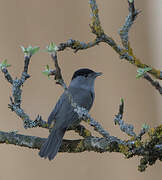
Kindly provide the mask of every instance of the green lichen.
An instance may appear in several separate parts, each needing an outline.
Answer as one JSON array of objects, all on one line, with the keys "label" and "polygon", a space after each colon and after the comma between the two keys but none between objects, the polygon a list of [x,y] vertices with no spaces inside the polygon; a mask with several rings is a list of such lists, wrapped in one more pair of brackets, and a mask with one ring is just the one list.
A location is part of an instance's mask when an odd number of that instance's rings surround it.
[{"label": "green lichen", "polygon": [[73,48],[76,49],[82,49],[82,46],[80,42],[79,41],[75,41],[74,45],[73,43]]},{"label": "green lichen", "polygon": [[8,140],[5,141],[6,144],[10,144]]},{"label": "green lichen", "polygon": [[140,164],[138,167],[138,171],[142,172],[146,170],[147,166],[146,164]]},{"label": "green lichen", "polygon": [[142,142],[140,140],[136,140],[135,143],[135,147],[138,148],[142,146]]},{"label": "green lichen", "polygon": [[151,138],[149,139],[155,138],[155,137],[159,139],[162,138],[162,125],[159,126],[155,128],[151,128],[148,133],[149,137]]},{"label": "green lichen", "polygon": [[49,126],[47,122],[45,125],[44,123],[42,127],[45,128],[49,128]]},{"label": "green lichen", "polygon": [[86,118],[86,121],[89,125],[91,121],[89,117],[87,120]]},{"label": "green lichen", "polygon": [[129,151],[129,149],[126,145],[120,144],[119,145],[119,152],[123,153],[127,158],[130,154]]},{"label": "green lichen", "polygon": [[131,56],[133,59],[133,61],[129,61],[130,63],[135,65],[139,68],[150,68],[152,69],[148,72],[151,74],[155,76],[156,78],[161,79],[160,74],[160,70],[155,70],[157,69],[153,68],[150,66],[146,64],[144,64],[139,60],[141,59],[139,59],[134,55],[133,50],[130,46],[130,44],[128,41],[128,50],[127,51],[130,57]]},{"label": "green lichen", "polygon": [[87,137],[91,136],[91,132],[89,130],[85,129],[84,130],[85,137]]},{"label": "green lichen", "polygon": [[90,7],[92,11],[92,22],[90,26],[92,30],[92,32],[93,32],[98,36],[100,37],[103,33],[104,35],[104,32],[101,26],[100,21],[98,16],[99,10],[97,7],[96,3],[92,4],[90,2]]},{"label": "green lichen", "polygon": [[29,143],[30,145],[31,142],[31,138],[27,136],[24,138],[24,142]]},{"label": "green lichen", "polygon": [[79,140],[81,141],[79,142],[74,150],[74,152],[81,152],[85,149],[84,146],[84,141],[83,140]]}]

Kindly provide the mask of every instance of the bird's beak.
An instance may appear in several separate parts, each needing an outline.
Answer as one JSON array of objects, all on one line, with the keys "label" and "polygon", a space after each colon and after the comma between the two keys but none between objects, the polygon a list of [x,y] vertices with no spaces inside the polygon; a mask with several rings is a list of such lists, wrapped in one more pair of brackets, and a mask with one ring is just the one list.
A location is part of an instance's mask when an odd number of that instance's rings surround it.
[{"label": "bird's beak", "polygon": [[101,76],[103,73],[101,72],[95,72],[95,77]]}]

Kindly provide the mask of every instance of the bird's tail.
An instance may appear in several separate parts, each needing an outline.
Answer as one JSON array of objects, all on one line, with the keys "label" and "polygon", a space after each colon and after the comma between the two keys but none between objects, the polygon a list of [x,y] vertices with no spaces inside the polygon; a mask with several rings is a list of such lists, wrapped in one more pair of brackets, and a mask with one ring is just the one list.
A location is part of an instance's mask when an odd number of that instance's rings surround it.
[{"label": "bird's tail", "polygon": [[47,139],[42,146],[39,153],[40,157],[48,158],[50,160],[54,159],[54,158],[59,150],[60,147],[62,142],[63,137],[65,133],[65,129],[57,129],[53,128],[50,134]]}]

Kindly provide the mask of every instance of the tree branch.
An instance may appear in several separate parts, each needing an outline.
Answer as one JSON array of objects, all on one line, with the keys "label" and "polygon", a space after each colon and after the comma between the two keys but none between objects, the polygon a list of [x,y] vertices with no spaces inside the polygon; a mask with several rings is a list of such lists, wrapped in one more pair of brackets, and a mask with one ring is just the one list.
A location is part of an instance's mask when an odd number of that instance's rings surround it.
[{"label": "tree branch", "polygon": [[145,78],[143,79],[145,79],[157,90],[158,90],[161,95],[162,95],[162,87],[158,81],[154,81],[146,72],[143,77]]},{"label": "tree branch", "polygon": [[133,125],[124,123],[123,119],[122,121],[124,109],[124,101],[122,98],[121,103],[119,107],[119,113],[116,115],[115,116],[114,121],[116,125],[117,123],[120,127],[121,131],[125,132],[128,136],[132,136],[132,137],[136,138],[136,135],[134,131],[132,130],[134,130],[134,126]]},{"label": "tree branch", "polygon": [[90,27],[92,31],[96,36],[96,38],[92,41],[88,43],[85,43],[78,40],[75,40],[71,39],[64,43],[60,43],[58,46],[58,51],[62,51],[66,49],[68,47],[75,50],[73,51],[76,52],[82,50],[87,49],[95,46],[102,42],[103,42],[112,47],[118,55],[119,55],[120,59],[124,59],[128,61],[129,63],[134,65],[139,68],[145,68],[149,67],[152,69],[148,72],[156,78],[162,80],[162,71],[156,69],[147,64],[143,64],[140,59],[137,58],[134,54],[129,42],[128,41],[128,33],[135,19],[139,13],[140,11],[135,10],[134,1],[128,1],[129,5],[129,13],[123,26],[119,31],[119,32],[124,48],[120,47],[115,41],[115,40],[106,34],[103,29],[99,18],[99,10],[97,6],[96,0],[90,0],[89,2],[91,10],[91,22]]},{"label": "tree branch", "polygon": [[[153,165],[158,160],[162,161],[162,125],[151,129],[146,125],[143,126],[138,135],[134,131],[134,126],[126,123],[123,121],[124,105],[124,101],[122,100],[120,105],[118,114],[115,115],[114,122],[120,126],[120,130],[132,138],[128,140],[122,140],[109,134],[102,126],[91,117],[86,109],[77,105],[73,100],[73,96],[69,93],[61,73],[61,69],[58,62],[57,56],[57,52],[65,50],[67,48],[71,48],[75,52],[93,47],[103,42],[112,47],[120,57],[120,59],[124,59],[139,68],[144,68],[151,67],[148,73],[161,80],[162,78],[162,71],[156,69],[146,64],[143,64],[134,54],[129,41],[129,32],[139,12],[139,11],[135,9],[134,0],[128,0],[129,9],[129,13],[122,28],[118,31],[121,38],[122,47],[117,44],[114,39],[107,35],[102,28],[99,16],[99,10],[97,6],[96,0],[90,0],[91,16],[91,22],[90,27],[92,32],[97,37],[92,41],[86,43],[76,40],[71,39],[64,43],[61,43],[57,46],[51,44],[46,48],[50,54],[55,66],[55,70],[48,70],[48,76],[54,76],[57,84],[61,85],[64,89],[74,110],[80,118],[89,123],[99,134],[103,136],[102,138],[92,136],[91,132],[81,125],[69,128],[69,130],[73,130],[81,135],[85,139],[69,140],[64,140],[60,149],[60,152],[65,152],[74,153],[86,151],[105,152],[119,152],[125,155],[126,158],[130,158],[134,156],[141,156],[139,168],[140,171],[144,171],[148,165]],[[6,68],[10,66],[5,59],[0,65],[1,70],[5,78],[12,86],[12,97],[10,97],[11,102],[8,107],[13,111],[23,120],[25,129],[26,128],[40,127],[50,129],[46,121],[45,122],[39,114],[34,121],[30,119],[29,115],[27,115],[21,106],[22,96],[21,98],[22,91],[22,87],[27,79],[29,78],[28,70],[32,55],[36,53],[39,49],[39,47],[33,47],[29,46],[28,48],[21,47],[24,53],[24,68],[22,73],[20,79],[16,78],[14,80]],[[22,135],[15,132],[6,132],[0,131],[0,143],[13,144],[19,146],[36,149],[40,149],[41,145],[45,142],[45,138],[39,138],[41,137]],[[153,80],[146,72],[143,77],[162,94],[162,88],[158,82]],[[149,135],[147,139],[143,141],[142,138],[144,134]]]},{"label": "tree branch", "polygon": [[17,78],[13,79],[6,68],[10,66],[11,65],[7,64],[7,60],[5,60],[0,64],[1,70],[4,75],[6,80],[12,85],[12,97],[10,97],[10,99],[11,103],[8,105],[9,109],[10,109],[13,111],[23,120],[24,124],[24,128],[31,128],[36,127],[49,128],[47,123],[43,120],[42,120],[41,116],[38,115],[36,119],[34,121],[30,119],[30,118],[21,107],[21,102],[22,96],[21,98],[22,92],[22,87],[27,79],[30,77],[28,73],[28,69],[30,60],[33,54],[35,54],[39,49],[39,47],[32,47],[30,46],[27,48],[22,47],[23,53],[24,51],[24,69],[23,71],[20,79]]},{"label": "tree branch", "polygon": [[[136,156],[141,156],[140,164],[138,167],[140,171],[144,171],[147,167],[148,165],[152,165],[158,160],[162,161],[162,137],[158,135],[162,133],[162,126],[159,126],[159,127],[151,129],[148,134],[149,135],[149,139],[144,142],[142,142],[138,140],[129,140],[123,141],[113,136],[109,138],[102,138],[91,136],[84,138],[86,139],[68,140],[63,140],[63,142],[59,151],[59,152],[78,153],[86,151],[91,151],[103,153],[104,152],[118,152],[124,154],[126,158],[130,158]],[[40,137],[24,135],[13,132],[8,133],[6,132],[0,131],[0,143],[12,144],[17,146],[26,147],[34,149],[40,149],[41,145],[45,142],[45,138],[40,138]]]}]

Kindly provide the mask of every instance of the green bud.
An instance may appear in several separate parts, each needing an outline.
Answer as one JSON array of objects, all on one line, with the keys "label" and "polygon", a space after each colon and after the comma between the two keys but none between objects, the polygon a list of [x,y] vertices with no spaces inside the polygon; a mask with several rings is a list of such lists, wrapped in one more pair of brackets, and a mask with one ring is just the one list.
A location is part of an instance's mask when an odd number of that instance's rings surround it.
[{"label": "green bud", "polygon": [[0,63],[0,69],[6,68],[12,66],[9,64],[7,64],[7,59],[6,59],[1,62],[3,63]]},{"label": "green bud", "polygon": [[27,48],[24,48],[22,45],[21,48],[24,54],[28,56],[32,56],[33,55],[39,51],[40,47],[37,46],[33,47],[29,45]]},{"label": "green bud", "polygon": [[145,68],[139,68],[137,69],[137,73],[136,78],[138,79],[144,75],[146,73],[152,70],[152,68],[151,67],[147,67]]},{"label": "green bud", "polygon": [[57,51],[58,49],[58,48],[55,43],[51,42],[49,45],[49,46],[46,47],[47,52],[52,53]]}]

